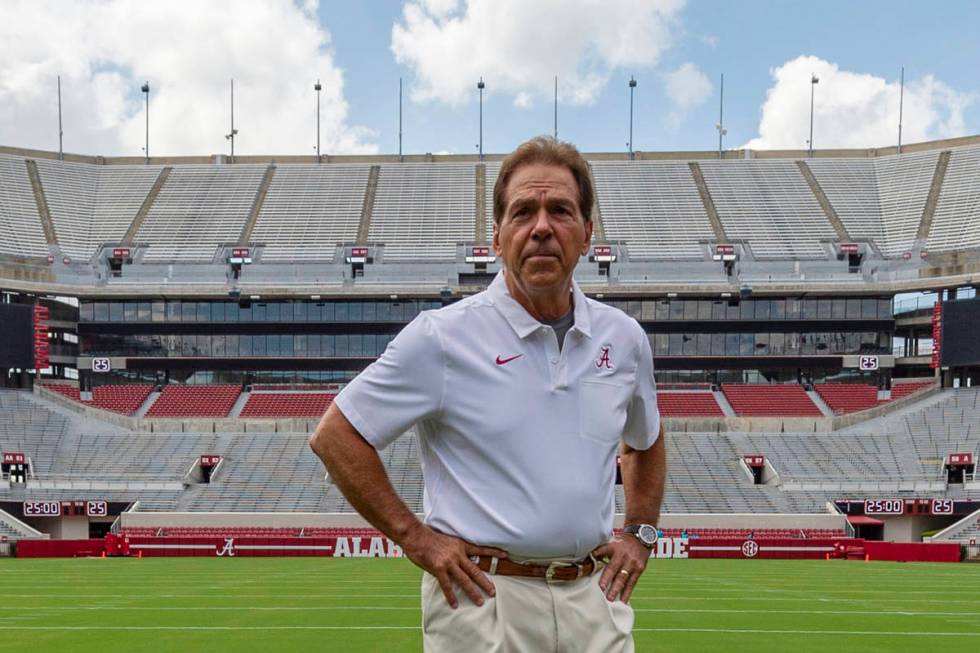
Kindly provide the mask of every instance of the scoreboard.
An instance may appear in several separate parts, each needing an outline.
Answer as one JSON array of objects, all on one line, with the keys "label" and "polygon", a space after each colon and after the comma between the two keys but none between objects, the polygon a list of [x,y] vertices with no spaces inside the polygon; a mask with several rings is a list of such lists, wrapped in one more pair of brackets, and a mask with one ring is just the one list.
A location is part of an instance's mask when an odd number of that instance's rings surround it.
[{"label": "scoreboard", "polygon": [[105,517],[109,515],[108,502],[99,500],[95,501],[77,501],[24,501],[22,505],[22,515],[29,517],[49,517],[72,516]]},{"label": "scoreboard", "polygon": [[964,516],[980,509],[980,500],[956,500],[952,499],[883,497],[885,498],[870,498],[862,500],[839,500],[835,503],[845,515],[892,516],[914,515],[921,516]]}]

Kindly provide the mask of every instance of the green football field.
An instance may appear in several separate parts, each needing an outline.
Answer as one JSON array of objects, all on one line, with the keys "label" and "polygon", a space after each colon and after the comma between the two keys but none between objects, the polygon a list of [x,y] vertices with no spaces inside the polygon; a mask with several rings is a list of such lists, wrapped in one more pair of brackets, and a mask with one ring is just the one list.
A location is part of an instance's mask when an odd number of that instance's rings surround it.
[{"label": "green football field", "polygon": [[[420,572],[405,559],[323,558],[179,558],[0,560],[0,652],[167,652],[374,651],[389,653],[421,650],[419,595]],[[637,613],[635,635],[638,651],[810,652],[980,651],[980,565],[876,563],[831,561],[653,560],[631,601]]]}]

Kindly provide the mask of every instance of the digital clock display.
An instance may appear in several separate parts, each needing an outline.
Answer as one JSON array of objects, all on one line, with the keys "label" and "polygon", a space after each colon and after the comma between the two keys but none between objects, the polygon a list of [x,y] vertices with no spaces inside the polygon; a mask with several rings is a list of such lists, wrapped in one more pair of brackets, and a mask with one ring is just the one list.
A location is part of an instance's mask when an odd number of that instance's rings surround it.
[{"label": "digital clock display", "polygon": [[866,515],[878,514],[879,515],[899,515],[904,514],[904,501],[901,499],[882,499],[880,500],[866,500],[864,506],[864,511]]},{"label": "digital clock display", "polygon": [[60,502],[54,501],[25,501],[23,504],[23,514],[26,516],[39,516],[56,517],[62,514]]}]

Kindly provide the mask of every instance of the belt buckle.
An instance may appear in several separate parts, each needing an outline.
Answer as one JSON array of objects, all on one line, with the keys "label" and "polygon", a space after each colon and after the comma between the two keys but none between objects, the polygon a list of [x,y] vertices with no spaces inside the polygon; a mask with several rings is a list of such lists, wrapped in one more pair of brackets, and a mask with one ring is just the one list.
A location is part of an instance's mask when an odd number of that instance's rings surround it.
[{"label": "belt buckle", "polygon": [[574,563],[554,561],[547,566],[545,577],[546,582],[555,582],[554,576],[557,570],[562,568],[579,567],[579,575],[581,575],[581,566]]}]

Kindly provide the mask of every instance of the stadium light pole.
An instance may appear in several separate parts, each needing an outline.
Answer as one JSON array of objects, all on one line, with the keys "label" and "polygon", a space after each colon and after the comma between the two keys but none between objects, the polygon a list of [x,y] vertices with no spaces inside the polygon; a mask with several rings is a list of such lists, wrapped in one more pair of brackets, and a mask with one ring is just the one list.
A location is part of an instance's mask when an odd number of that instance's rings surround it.
[{"label": "stadium light pole", "polygon": [[483,92],[485,88],[485,84],[481,76],[477,86],[479,93],[479,142],[478,147],[480,160],[482,161],[484,157],[483,152]]},{"label": "stadium light pole", "polygon": [[63,160],[63,138],[62,117],[61,94],[61,90],[60,75],[58,75],[57,80],[58,115],[59,150],[59,160]]},{"label": "stadium light pole", "polygon": [[144,148],[145,158],[145,164],[149,163],[148,139],[149,119],[149,99],[150,87],[148,81],[141,86],[141,91],[145,96],[145,112],[146,116],[145,127],[145,144]]},{"label": "stadium light pole", "polygon": [[719,159],[723,159],[723,136],[727,134],[727,130],[723,126],[723,109],[724,87],[724,73],[721,74],[720,89],[719,121],[716,125],[718,132],[719,141],[718,150]]},{"label": "stadium light pole", "polygon": [[903,111],[904,89],[904,67],[902,65],[900,79],[900,102],[899,111],[898,134],[897,154],[901,156],[902,148],[902,127]]},{"label": "stadium light pole", "polygon": [[811,96],[810,119],[810,133],[808,143],[808,156],[812,158],[813,154],[813,128],[814,106],[814,89],[816,84],[819,83],[819,79],[815,74],[811,73]]},{"label": "stadium light pole", "polygon": [[234,81],[232,78],[231,83],[231,126],[230,133],[225,135],[225,138],[230,141],[230,163],[234,163],[234,141],[235,137],[238,133],[238,130],[234,128]]},{"label": "stadium light pole", "polygon": [[316,92],[317,103],[316,101],[316,131],[317,139],[316,143],[317,163],[321,163],[320,140],[320,93],[322,88],[319,78],[313,87]]},{"label": "stadium light pole", "polygon": [[554,79],[554,127],[553,136],[555,141],[559,140],[558,139],[558,79],[557,74]]},{"label": "stadium light pole", "polygon": [[628,156],[629,160],[633,160],[634,156],[633,151],[633,108],[634,90],[638,84],[632,75],[628,84],[630,91],[629,118],[629,129]]},{"label": "stadium light pole", "polygon": [[402,79],[400,76],[399,81],[399,92],[398,115],[398,149],[399,159],[402,160],[403,152],[402,148],[403,142],[402,113]]}]

